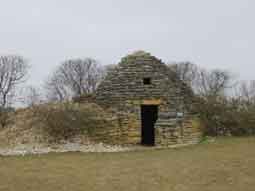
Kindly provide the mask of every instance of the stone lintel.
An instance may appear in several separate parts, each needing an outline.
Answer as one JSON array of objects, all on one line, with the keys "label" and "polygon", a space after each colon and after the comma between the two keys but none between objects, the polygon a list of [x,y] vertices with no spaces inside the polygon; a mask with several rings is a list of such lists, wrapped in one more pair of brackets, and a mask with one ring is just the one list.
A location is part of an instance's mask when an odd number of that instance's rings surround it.
[{"label": "stone lintel", "polygon": [[144,105],[160,105],[161,104],[161,100],[159,99],[155,99],[151,100],[143,100],[142,103]]},{"label": "stone lintel", "polygon": [[150,99],[148,100],[130,100],[126,101],[127,103],[135,105],[158,105],[162,104],[162,100],[160,99]]}]

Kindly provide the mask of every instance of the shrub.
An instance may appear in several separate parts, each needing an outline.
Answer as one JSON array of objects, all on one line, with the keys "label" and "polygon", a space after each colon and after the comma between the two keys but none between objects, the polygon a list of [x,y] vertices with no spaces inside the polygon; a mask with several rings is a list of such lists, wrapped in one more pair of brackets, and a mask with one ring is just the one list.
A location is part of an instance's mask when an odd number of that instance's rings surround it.
[{"label": "shrub", "polygon": [[34,114],[37,122],[43,123],[43,128],[48,135],[54,140],[52,141],[58,141],[63,139],[67,139],[79,134],[83,134],[85,133],[89,134],[93,134],[94,131],[99,128],[103,128],[107,125],[106,116],[104,112],[100,107],[95,104],[88,104],[80,105],[71,103],[64,103],[41,105],[34,108]]},{"label": "shrub", "polygon": [[219,97],[216,99],[207,99],[205,100],[201,99],[198,103],[196,108],[205,127],[204,130],[204,134],[209,136],[226,135],[242,136],[247,135],[255,135],[255,105],[245,106],[243,105],[242,101],[238,101],[233,99],[231,100],[224,97]]},{"label": "shrub", "polygon": [[0,128],[4,128],[12,123],[11,116],[11,114],[13,114],[15,110],[13,110],[15,109],[10,107],[6,108],[1,107],[0,110]]}]

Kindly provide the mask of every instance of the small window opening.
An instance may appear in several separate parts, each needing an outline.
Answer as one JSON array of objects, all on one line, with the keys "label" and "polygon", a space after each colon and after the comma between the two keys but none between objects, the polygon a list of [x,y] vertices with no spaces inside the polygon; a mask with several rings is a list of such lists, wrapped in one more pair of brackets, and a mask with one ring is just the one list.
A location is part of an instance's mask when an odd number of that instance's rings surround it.
[{"label": "small window opening", "polygon": [[151,83],[151,78],[144,78],[143,80],[143,84],[146,85],[150,85]]}]

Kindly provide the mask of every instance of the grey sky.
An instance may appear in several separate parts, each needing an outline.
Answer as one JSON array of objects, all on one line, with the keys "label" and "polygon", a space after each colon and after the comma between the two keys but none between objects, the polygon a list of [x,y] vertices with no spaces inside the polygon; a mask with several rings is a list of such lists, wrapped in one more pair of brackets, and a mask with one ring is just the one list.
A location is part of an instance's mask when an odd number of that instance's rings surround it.
[{"label": "grey sky", "polygon": [[18,54],[27,58],[32,66],[30,82],[34,84],[40,84],[56,65],[67,58],[80,57],[92,57],[104,64],[116,63],[124,56],[129,53],[140,49],[148,51],[165,61],[191,61],[205,67],[229,69],[238,74],[243,79],[254,79],[255,61],[254,55],[255,45],[255,0],[249,0],[127,0],[71,0],[0,0],[0,54]]}]

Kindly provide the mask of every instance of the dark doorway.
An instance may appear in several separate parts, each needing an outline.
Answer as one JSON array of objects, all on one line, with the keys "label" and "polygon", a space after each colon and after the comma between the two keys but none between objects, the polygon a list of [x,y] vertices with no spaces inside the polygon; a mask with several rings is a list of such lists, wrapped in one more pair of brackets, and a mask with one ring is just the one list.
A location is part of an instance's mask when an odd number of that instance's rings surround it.
[{"label": "dark doorway", "polygon": [[156,105],[142,105],[141,108],[141,119],[142,124],[141,133],[142,135],[141,140],[141,144],[150,146],[154,146],[155,144],[155,133],[154,126],[158,116],[158,106]]}]

